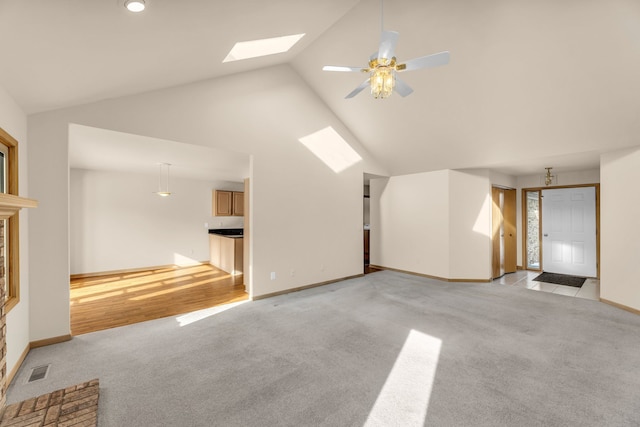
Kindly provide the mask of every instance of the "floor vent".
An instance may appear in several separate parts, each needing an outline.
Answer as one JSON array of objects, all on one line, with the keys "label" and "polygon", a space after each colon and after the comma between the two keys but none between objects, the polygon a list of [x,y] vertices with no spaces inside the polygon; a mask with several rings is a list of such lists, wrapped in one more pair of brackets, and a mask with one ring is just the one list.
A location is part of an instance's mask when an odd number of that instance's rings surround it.
[{"label": "floor vent", "polygon": [[29,383],[40,380],[45,379],[46,379],[47,376],[51,365],[49,364],[47,365],[40,366],[38,367],[32,368],[31,372],[27,381],[27,383]]}]

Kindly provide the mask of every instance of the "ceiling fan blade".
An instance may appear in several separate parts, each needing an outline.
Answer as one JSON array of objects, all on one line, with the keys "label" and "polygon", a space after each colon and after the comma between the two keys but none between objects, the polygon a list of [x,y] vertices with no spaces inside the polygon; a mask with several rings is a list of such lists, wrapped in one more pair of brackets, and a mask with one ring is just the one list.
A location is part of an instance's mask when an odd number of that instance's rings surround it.
[{"label": "ceiling fan blade", "polygon": [[393,58],[398,40],[399,33],[394,31],[383,31],[381,35],[381,39],[378,54],[378,59],[382,58],[389,59]]},{"label": "ceiling fan blade", "polygon": [[413,93],[413,89],[409,86],[403,81],[396,77],[395,82],[395,90],[400,96],[405,97]]},{"label": "ceiling fan blade", "polygon": [[395,68],[399,71],[408,71],[422,68],[433,67],[444,65],[448,64],[450,59],[450,53],[447,51],[442,52],[412,59],[403,64],[400,64]]},{"label": "ceiling fan blade", "polygon": [[363,90],[368,87],[370,83],[370,79],[368,79],[365,81],[350,93],[345,97],[345,99],[349,99],[352,98],[358,94]]},{"label": "ceiling fan blade", "polygon": [[349,72],[359,72],[366,71],[366,69],[359,67],[338,66],[324,66],[322,71],[328,71]]}]

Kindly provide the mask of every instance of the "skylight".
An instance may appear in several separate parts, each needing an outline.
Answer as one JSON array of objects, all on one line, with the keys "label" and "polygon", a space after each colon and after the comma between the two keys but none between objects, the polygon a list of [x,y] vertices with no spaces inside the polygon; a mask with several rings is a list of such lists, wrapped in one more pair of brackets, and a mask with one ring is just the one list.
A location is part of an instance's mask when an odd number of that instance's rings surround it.
[{"label": "skylight", "polygon": [[328,127],[299,139],[299,141],[336,173],[339,173],[356,163],[362,160],[359,154],[330,126]]},{"label": "skylight", "polygon": [[264,56],[286,52],[292,48],[306,33],[286,36],[242,42],[237,42],[223,61],[224,62],[229,62]]}]

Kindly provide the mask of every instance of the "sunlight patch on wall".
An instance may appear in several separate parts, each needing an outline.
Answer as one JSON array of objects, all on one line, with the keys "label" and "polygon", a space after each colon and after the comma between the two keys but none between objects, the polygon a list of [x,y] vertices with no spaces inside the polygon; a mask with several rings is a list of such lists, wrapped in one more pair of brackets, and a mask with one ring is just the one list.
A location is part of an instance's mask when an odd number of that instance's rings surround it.
[{"label": "sunlight patch on wall", "polygon": [[174,264],[181,267],[193,266],[203,264],[199,261],[197,261],[183,255],[176,253],[174,253]]},{"label": "sunlight patch on wall", "polygon": [[340,173],[363,159],[331,126],[328,127],[299,139],[299,141],[336,173]]},{"label": "sunlight patch on wall", "polygon": [[186,326],[188,325],[231,309],[248,302],[247,300],[237,302],[214,307],[201,310],[182,315],[176,318],[176,320],[179,324],[180,327]]},{"label": "sunlight patch on wall", "polygon": [[487,237],[491,237],[492,232],[491,228],[491,212],[492,202],[491,195],[487,194],[484,201],[482,206],[479,212],[473,227],[473,231],[477,233]]},{"label": "sunlight patch on wall", "polygon": [[441,349],[442,340],[415,330],[411,330],[377,399],[365,423],[365,427],[398,425],[422,427],[425,423],[430,398]]}]

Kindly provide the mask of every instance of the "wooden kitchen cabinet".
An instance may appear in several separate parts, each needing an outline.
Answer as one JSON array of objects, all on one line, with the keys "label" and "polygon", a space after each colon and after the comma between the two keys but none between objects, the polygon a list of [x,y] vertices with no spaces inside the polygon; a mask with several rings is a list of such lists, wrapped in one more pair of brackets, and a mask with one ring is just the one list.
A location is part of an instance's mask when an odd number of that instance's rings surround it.
[{"label": "wooden kitchen cabinet", "polygon": [[222,237],[217,235],[209,234],[210,258],[210,264],[218,268],[219,268],[221,261],[221,249]]},{"label": "wooden kitchen cabinet", "polygon": [[232,211],[234,216],[244,216],[244,193],[242,192],[233,192],[233,207]]},{"label": "wooden kitchen cabinet", "polygon": [[212,206],[213,216],[244,216],[244,193],[240,192],[221,190],[213,190],[213,208]]},{"label": "wooden kitchen cabinet", "polygon": [[210,234],[210,264],[224,271],[233,275],[238,275],[243,273],[243,238],[233,238],[212,234]]},{"label": "wooden kitchen cabinet", "polygon": [[213,216],[232,216],[233,198],[233,192],[231,191],[214,190],[213,195]]}]

